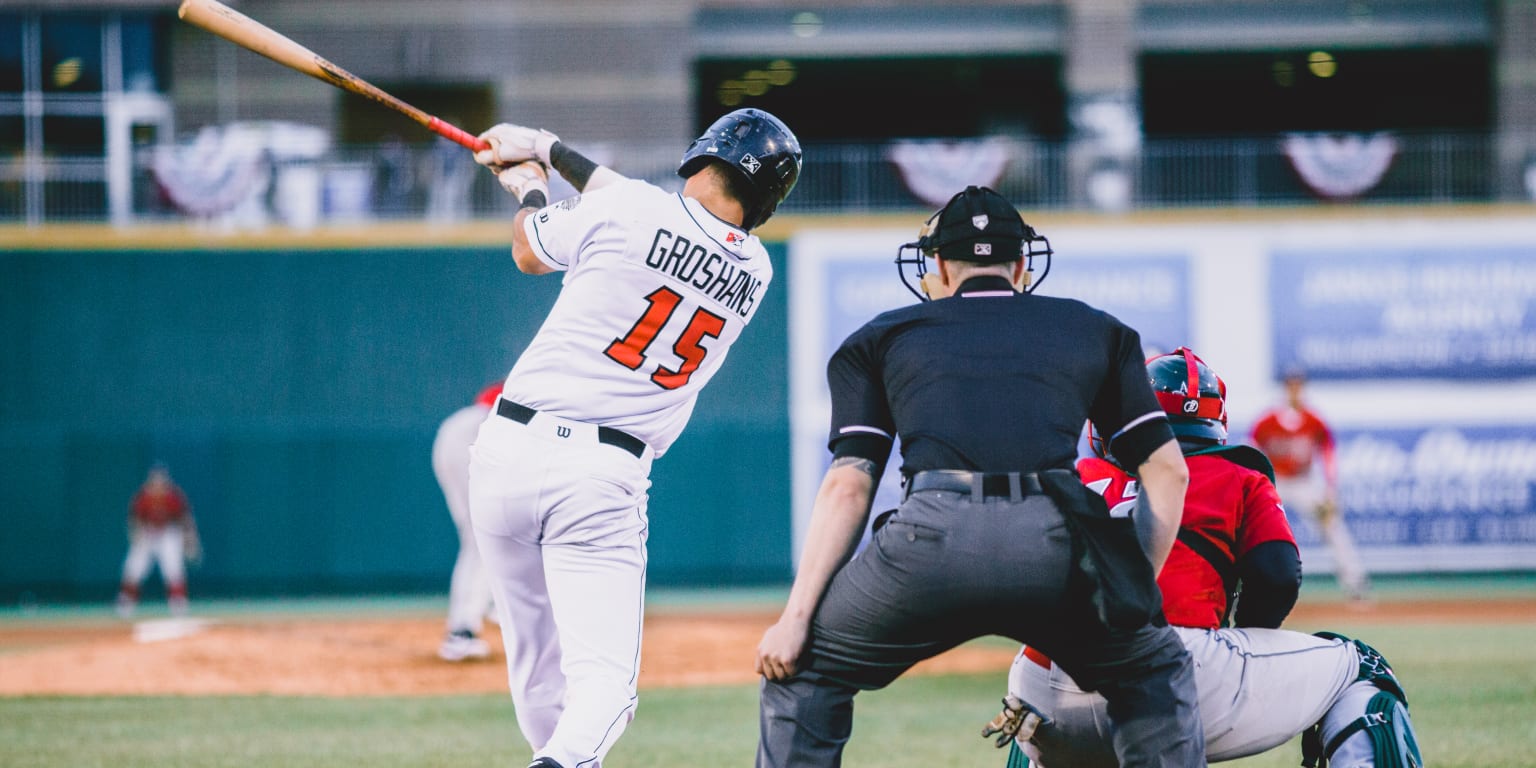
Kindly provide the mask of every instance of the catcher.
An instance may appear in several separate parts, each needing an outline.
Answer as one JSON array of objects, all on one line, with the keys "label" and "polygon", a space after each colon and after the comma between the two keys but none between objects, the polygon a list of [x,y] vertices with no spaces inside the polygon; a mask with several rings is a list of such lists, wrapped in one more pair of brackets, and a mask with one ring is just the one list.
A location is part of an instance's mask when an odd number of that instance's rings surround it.
[{"label": "catcher", "polygon": [[201,556],[201,545],[191,507],[184,492],[172,479],[165,465],[157,462],[150,469],[145,481],[132,498],[129,505],[128,524],[129,549],[123,567],[121,582],[116,601],[116,613],[123,618],[132,618],[138,603],[141,583],[147,574],[152,561],[157,562],[165,585],[170,613],[178,617],[187,614],[188,604],[185,563],[199,563]]},{"label": "catcher", "polygon": [[[1296,601],[1302,573],[1295,541],[1280,505],[1268,459],[1254,447],[1226,444],[1225,384],[1201,359],[1183,347],[1147,361],[1148,377],[1184,454],[1191,475],[1177,542],[1158,578],[1165,614],[1193,658],[1208,762],[1225,761],[1264,752],[1303,733],[1303,765],[1341,768],[1423,766],[1402,686],[1382,656],[1363,642],[1328,633],[1312,635],[1278,629]],[[1115,767],[1103,697],[1081,691],[1069,676],[1036,649],[1024,647],[1012,665],[1004,711],[983,729],[983,736],[996,736],[999,747],[1011,744],[1009,767],[1036,766]],[[1104,496],[1112,516],[1144,515],[1136,478],[1119,467],[1095,431],[1091,441],[1096,455],[1077,462],[1084,484]]]}]

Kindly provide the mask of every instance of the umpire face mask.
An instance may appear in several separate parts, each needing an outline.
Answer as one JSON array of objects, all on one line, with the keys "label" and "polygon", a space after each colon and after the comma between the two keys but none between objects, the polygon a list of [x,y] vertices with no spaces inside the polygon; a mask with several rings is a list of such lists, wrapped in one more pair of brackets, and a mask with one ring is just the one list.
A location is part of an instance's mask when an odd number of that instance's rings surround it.
[{"label": "umpire face mask", "polygon": [[[1033,292],[1049,273],[1053,253],[1048,240],[1023,221],[1017,210],[1002,196],[987,187],[968,186],[925,222],[917,240],[900,246],[895,260],[902,283],[923,302],[930,299],[923,282],[928,273],[926,258],[937,256],[950,260],[987,264],[1004,263],[1024,258],[1025,266],[1022,290],[1027,293]],[[1034,278],[1033,260],[1037,255],[1045,257],[1045,265],[1038,279]]]}]

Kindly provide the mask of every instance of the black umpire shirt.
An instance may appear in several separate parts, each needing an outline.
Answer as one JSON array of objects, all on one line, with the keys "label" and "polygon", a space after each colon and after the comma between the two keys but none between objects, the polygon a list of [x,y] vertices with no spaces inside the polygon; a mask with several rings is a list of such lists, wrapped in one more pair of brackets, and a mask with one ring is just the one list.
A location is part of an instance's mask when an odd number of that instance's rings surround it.
[{"label": "black umpire shirt", "polygon": [[1015,292],[1005,278],[984,275],[966,280],[952,297],[884,312],[849,336],[829,361],[828,376],[832,405],[831,447],[835,455],[868,458],[883,468],[895,435],[901,437],[903,475],[937,469],[1003,472],[1073,468],[1084,419],[1092,420],[1122,466],[1135,468],[1173,435],[1149,385],[1138,333],[1112,316],[1078,301]]}]

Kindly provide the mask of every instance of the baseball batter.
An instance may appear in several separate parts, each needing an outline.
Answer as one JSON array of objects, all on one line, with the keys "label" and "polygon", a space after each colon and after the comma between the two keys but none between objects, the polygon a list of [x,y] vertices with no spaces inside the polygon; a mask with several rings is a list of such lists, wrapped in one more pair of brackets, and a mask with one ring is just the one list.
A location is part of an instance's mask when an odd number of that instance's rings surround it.
[{"label": "baseball batter", "polygon": [[[595,165],[546,132],[503,123],[481,135],[493,148],[476,155],[524,205],[515,216],[513,259],[527,273],[565,272],[562,290],[545,322],[506,378],[505,389],[470,450],[470,504],[475,533],[498,603],[515,714],[540,768],[597,768],[634,715],[641,644],[650,468],[683,431],[699,394],[761,306],[773,274],[768,254],[750,231],[766,221],[793,187],[801,167],[800,145],[785,124],[764,111],[742,108],[718,119],[684,152],[678,172],[686,180],[679,195]],[[546,207],[546,169],[552,166],[584,194]]]},{"label": "baseball batter", "polygon": [[440,424],[432,446],[432,465],[459,537],[459,549],[450,580],[447,632],[437,651],[440,658],[450,662],[487,658],[490,649],[481,636],[485,617],[493,608],[490,586],[484,571],[470,518],[468,480],[469,450],[480,427],[501,393],[503,384],[499,380],[481,391],[473,403],[453,412]]},{"label": "baseball batter", "polygon": [[1301,399],[1306,377],[1300,371],[1290,371],[1285,378],[1286,401],[1284,405],[1267,411],[1254,424],[1250,438],[1252,443],[1267,454],[1274,466],[1277,489],[1287,508],[1307,515],[1317,527],[1331,555],[1339,584],[1352,599],[1363,600],[1369,597],[1369,579],[1353,540],[1344,522],[1337,500],[1337,476],[1333,437],[1324,420]]},{"label": "baseball batter", "polygon": [[[1296,601],[1301,569],[1294,540],[1271,479],[1269,461],[1250,446],[1226,446],[1225,384],[1191,351],[1182,348],[1148,361],[1149,378],[1185,453],[1190,479],[1178,541],[1159,576],[1166,616],[1193,657],[1209,762],[1230,760],[1269,750],[1320,724],[1303,742],[1311,758],[1325,757],[1336,767],[1421,765],[1401,688],[1380,655],[1366,645],[1335,636],[1318,636],[1277,629]],[[1103,698],[1083,691],[1045,655],[1026,646],[1016,658],[1009,676],[1009,708],[982,732],[987,735],[1020,731],[1019,746],[1039,766],[1114,767]],[[1137,480],[1104,455],[1078,461],[1083,483],[1103,495],[1113,515],[1130,515],[1140,502]]]},{"label": "baseball batter", "polygon": [[200,559],[200,545],[191,506],[184,492],[172,479],[165,465],[157,463],[151,467],[145,481],[131,499],[128,513],[129,549],[124,562],[115,608],[120,618],[132,618],[139,600],[140,587],[152,564],[157,563],[165,586],[169,608],[173,616],[184,616],[189,609],[185,562]]}]

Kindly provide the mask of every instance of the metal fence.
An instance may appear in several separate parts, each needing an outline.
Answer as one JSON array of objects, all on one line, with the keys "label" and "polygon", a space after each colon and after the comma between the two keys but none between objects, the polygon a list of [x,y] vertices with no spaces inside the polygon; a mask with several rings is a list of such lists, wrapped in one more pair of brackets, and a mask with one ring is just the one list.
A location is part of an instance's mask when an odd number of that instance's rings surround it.
[{"label": "metal fence", "polygon": [[[306,226],[333,221],[492,218],[506,215],[514,206],[493,179],[456,146],[340,146],[303,161],[262,154],[261,167],[241,177],[252,186],[240,203],[220,212],[188,205],[188,191],[177,193],[158,159],[166,148],[137,147],[116,191],[106,158],[0,159],[0,222],[36,224],[79,221],[148,222],[198,217],[234,217],[253,227],[275,222]],[[1108,207],[1257,206],[1317,202],[1330,198],[1305,178],[1279,138],[1146,142],[1131,153],[1114,158],[1067,143],[1008,141],[1005,161],[982,179],[955,177],[952,187],[984,180],[1024,207],[1039,209]],[[1424,135],[1395,137],[1390,161],[1376,181],[1348,199],[1401,203],[1485,202],[1533,198],[1536,162],[1526,161],[1526,189],[1499,191],[1500,161],[1492,136]],[[936,204],[913,191],[909,171],[893,161],[889,144],[829,144],[805,146],[806,162],[799,184],[781,211],[799,213],[849,213],[932,209]],[[618,171],[674,190],[681,187],[675,172],[679,147],[597,146],[583,149]]]}]

